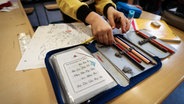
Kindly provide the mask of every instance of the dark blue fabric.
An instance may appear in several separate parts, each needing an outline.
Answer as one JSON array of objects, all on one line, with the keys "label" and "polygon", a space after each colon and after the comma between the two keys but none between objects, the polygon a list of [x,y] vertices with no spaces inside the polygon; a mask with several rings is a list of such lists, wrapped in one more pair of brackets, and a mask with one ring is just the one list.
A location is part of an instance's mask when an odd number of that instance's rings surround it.
[{"label": "dark blue fabric", "polygon": [[98,51],[95,46],[96,41],[95,41],[90,44],[86,44],[85,47],[92,53],[93,53]]},{"label": "dark blue fabric", "polygon": [[33,13],[29,14],[28,13],[28,17],[32,26],[32,27],[36,27],[39,26],[39,22],[36,14],[34,10]]},{"label": "dark blue fabric", "polygon": [[53,11],[49,10],[46,10],[46,16],[47,14],[49,24],[57,23],[61,23],[65,21],[64,20],[60,11],[61,10],[51,10]]},{"label": "dark blue fabric", "polygon": [[37,14],[40,25],[41,26],[50,24],[48,22],[47,16],[46,18],[46,15],[43,4],[41,3],[36,3],[35,5],[35,9]]},{"label": "dark blue fabric", "polygon": [[[161,68],[162,64],[160,59],[158,57],[154,57],[154,58],[157,63],[156,65],[140,74],[136,76],[131,78],[130,80],[130,84],[128,86],[124,87],[118,85],[113,88],[103,92],[96,96],[90,99],[90,102],[87,103],[94,104],[101,104],[106,103],[116,97],[122,94],[140,82],[154,73]],[[52,54],[71,48],[76,46],[71,46],[73,47],[64,48],[55,50],[48,52],[45,59],[45,63],[51,80],[57,100],[59,104],[63,104],[63,101],[61,95],[58,81],[54,72],[49,62],[49,58]],[[82,45],[85,46],[89,51],[93,52],[92,53],[97,51],[97,49],[95,47],[95,42],[92,43],[87,45]],[[78,44],[77,46],[79,46]]]},{"label": "dark blue fabric", "polygon": [[58,79],[57,79],[55,74],[53,70],[52,69],[51,65],[49,64],[49,60],[46,59],[49,59],[50,56],[48,54],[46,57],[45,64],[46,62],[46,66],[48,70],[47,69],[52,85],[54,90],[54,94],[55,93],[58,104],[63,104],[63,101],[61,96],[62,96],[60,92],[61,92],[59,86]]},{"label": "dark blue fabric", "polygon": [[[49,24],[57,23],[61,23],[64,22],[63,15],[61,12],[62,11],[58,8],[54,9],[49,9],[45,8],[45,13],[46,11],[46,16],[48,19]],[[46,5],[56,4],[56,1],[51,1],[49,2],[45,2],[43,3],[44,7],[48,6]]]},{"label": "dark blue fabric", "polygon": [[34,9],[32,13],[27,14],[29,20],[33,28],[34,27],[38,27],[40,25],[39,22],[36,12],[35,8],[33,7],[35,7],[33,2],[30,0],[30,3],[24,3],[24,1],[21,1],[23,5],[24,8],[33,8]]}]

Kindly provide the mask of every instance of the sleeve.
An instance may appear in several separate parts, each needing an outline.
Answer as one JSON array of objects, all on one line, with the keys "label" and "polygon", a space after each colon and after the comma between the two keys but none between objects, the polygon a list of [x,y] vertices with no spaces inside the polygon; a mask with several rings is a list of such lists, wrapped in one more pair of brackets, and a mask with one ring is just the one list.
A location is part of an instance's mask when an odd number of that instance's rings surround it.
[{"label": "sleeve", "polygon": [[78,0],[57,0],[57,3],[61,11],[72,18],[78,20],[85,22],[85,19],[90,12],[92,11],[88,6],[86,3],[82,2],[81,2]]},{"label": "sleeve", "polygon": [[116,6],[113,2],[112,0],[95,0],[96,4],[95,6],[96,10],[98,13],[107,17],[107,10],[110,6],[114,6],[112,7],[116,8]]}]

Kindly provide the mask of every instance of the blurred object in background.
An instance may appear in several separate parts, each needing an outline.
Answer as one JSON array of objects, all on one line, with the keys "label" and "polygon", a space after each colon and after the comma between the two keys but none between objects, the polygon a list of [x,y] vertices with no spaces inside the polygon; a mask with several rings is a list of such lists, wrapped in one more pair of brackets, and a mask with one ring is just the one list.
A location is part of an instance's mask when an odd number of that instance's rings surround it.
[{"label": "blurred object in background", "polygon": [[163,20],[164,20],[169,24],[176,27],[176,28],[180,29],[184,31],[184,0],[164,0],[162,4],[162,13],[161,15]]}]

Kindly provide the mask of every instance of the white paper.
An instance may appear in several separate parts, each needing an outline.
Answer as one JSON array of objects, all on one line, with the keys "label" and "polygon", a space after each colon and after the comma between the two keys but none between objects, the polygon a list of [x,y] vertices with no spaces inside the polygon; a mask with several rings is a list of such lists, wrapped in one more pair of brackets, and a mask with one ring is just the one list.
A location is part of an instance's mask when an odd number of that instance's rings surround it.
[{"label": "white paper", "polygon": [[45,57],[47,52],[54,49],[62,48],[70,46],[79,44],[90,38],[92,35],[90,27],[85,26],[83,23],[77,23],[67,24],[61,23],[63,24],[54,24],[46,26],[42,26],[38,27],[38,28],[33,36],[33,37],[30,42],[27,49],[23,55],[16,69],[17,71],[19,70],[23,70],[32,69],[41,68],[45,67],[44,60]]}]

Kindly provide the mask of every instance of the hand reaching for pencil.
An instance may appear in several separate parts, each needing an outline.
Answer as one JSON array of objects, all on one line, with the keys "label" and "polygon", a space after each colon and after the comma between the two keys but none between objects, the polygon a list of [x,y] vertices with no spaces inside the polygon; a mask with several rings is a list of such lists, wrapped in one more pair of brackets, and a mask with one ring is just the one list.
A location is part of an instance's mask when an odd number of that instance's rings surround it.
[{"label": "hand reaching for pencil", "polygon": [[112,7],[109,7],[107,11],[107,17],[112,28],[112,29],[117,28],[121,28],[122,32],[124,33],[128,31],[130,27],[130,23],[128,19],[125,17],[123,13],[118,11]]},{"label": "hand reaching for pencil", "polygon": [[90,24],[91,25],[92,33],[94,37],[94,39],[101,43],[105,44],[106,45],[111,45],[114,41],[113,35],[112,33],[112,29],[110,25],[109,25],[107,21],[104,20],[101,16],[94,12],[92,12],[87,16],[86,21],[86,22]]},{"label": "hand reaching for pencil", "polygon": [[[107,17],[109,21],[109,23],[102,18],[101,16],[94,12],[89,13],[85,20],[87,23],[91,25],[92,33],[95,39],[96,40],[101,43],[105,44],[106,45],[112,45],[114,43],[114,39],[112,31],[112,29],[117,28],[121,28],[123,33],[124,33],[129,30],[130,26],[130,24],[128,20],[124,15],[124,14],[118,11],[112,7],[109,7],[107,11]],[[110,22],[110,26],[109,24]]]}]

